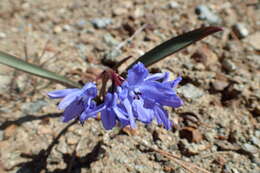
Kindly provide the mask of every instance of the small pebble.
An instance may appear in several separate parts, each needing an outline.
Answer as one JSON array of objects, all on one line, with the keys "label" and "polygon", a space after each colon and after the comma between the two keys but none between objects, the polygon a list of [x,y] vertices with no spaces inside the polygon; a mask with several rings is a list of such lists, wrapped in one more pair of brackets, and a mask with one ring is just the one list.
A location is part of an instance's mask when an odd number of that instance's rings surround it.
[{"label": "small pebble", "polygon": [[195,10],[195,13],[198,15],[199,19],[204,20],[205,20],[211,24],[220,24],[222,22],[221,18],[210,10],[207,6],[203,5],[198,5]]},{"label": "small pebble", "polygon": [[258,149],[254,146],[250,144],[247,143],[243,145],[242,148],[243,150],[253,155],[257,153],[258,151]]},{"label": "small pebble", "polygon": [[136,8],[133,13],[133,17],[136,18],[138,18],[144,16],[145,13],[143,9],[139,7],[140,8]]},{"label": "small pebble", "polygon": [[62,28],[59,26],[55,26],[53,30],[55,34],[56,33],[57,34],[62,32]]},{"label": "small pebble", "polygon": [[0,131],[0,140],[1,142],[4,138],[4,133],[1,129]]},{"label": "small pebble", "polygon": [[251,139],[252,143],[260,148],[260,139],[254,136],[252,136]]},{"label": "small pebble", "polygon": [[125,8],[119,7],[117,8],[116,8],[113,10],[113,14],[117,16],[120,16],[125,14],[129,11]]},{"label": "small pebble", "polygon": [[212,82],[212,86],[215,91],[221,91],[225,89],[228,85],[229,83],[226,81],[218,80],[214,80],[216,81]]},{"label": "small pebble", "polygon": [[110,34],[108,33],[104,35],[103,38],[104,42],[110,47],[113,47],[119,44],[119,42]]},{"label": "small pebble", "polygon": [[193,142],[197,143],[201,141],[203,137],[202,136],[201,132],[197,129],[190,127],[186,127],[182,129],[179,132],[179,134],[180,138],[184,138],[188,140],[191,144]]},{"label": "small pebble", "polygon": [[118,49],[114,49],[106,53],[104,58],[102,59],[102,63],[110,66],[111,65],[113,66],[114,65],[119,61],[115,58],[122,54],[122,51]]},{"label": "small pebble", "polygon": [[237,68],[235,64],[230,60],[225,58],[222,63],[224,69],[230,72],[232,72],[236,70]]},{"label": "small pebble", "polygon": [[179,6],[178,2],[173,1],[171,2],[167,5],[168,8],[173,9],[180,7],[180,4]]},{"label": "small pebble", "polygon": [[92,20],[91,19],[91,24],[92,22],[93,26],[99,29],[105,28],[109,25],[112,24],[112,19],[108,18],[96,18]]},{"label": "small pebble", "polygon": [[66,31],[71,31],[72,30],[71,26],[66,24],[66,25],[63,26],[63,30]]},{"label": "small pebble", "polygon": [[0,32],[0,39],[2,39],[6,38],[6,34],[4,32]]},{"label": "small pebble", "polygon": [[249,32],[245,25],[242,23],[238,23],[233,26],[233,30],[238,38],[242,39],[243,38],[244,38],[249,35]]},{"label": "small pebble", "polygon": [[194,100],[199,98],[203,96],[204,94],[204,92],[200,89],[191,84],[187,84],[177,89],[177,91],[181,94],[187,99],[194,99]]}]

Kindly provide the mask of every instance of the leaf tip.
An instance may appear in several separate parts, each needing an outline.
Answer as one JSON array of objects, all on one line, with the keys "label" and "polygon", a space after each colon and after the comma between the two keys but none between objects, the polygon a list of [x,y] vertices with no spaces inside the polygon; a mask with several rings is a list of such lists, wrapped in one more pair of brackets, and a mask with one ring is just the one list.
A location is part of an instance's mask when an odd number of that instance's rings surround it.
[{"label": "leaf tip", "polygon": [[211,26],[204,28],[204,35],[207,35],[205,36],[221,31],[223,31],[223,28],[222,27],[214,26]]}]

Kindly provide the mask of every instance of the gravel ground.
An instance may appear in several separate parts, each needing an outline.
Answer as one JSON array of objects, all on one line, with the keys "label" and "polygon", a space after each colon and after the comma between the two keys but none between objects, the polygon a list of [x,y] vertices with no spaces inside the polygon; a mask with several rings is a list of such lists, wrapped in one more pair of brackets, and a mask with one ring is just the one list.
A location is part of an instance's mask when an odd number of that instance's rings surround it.
[{"label": "gravel ground", "polygon": [[[27,0],[0,0],[0,50],[16,55],[32,63],[40,65],[47,69],[67,76],[76,81],[86,82],[91,80],[109,65],[130,55],[136,58],[160,43],[172,37],[205,25],[215,25],[223,27],[223,32],[213,35],[154,65],[151,70],[169,71],[174,79],[179,73],[184,77],[177,91],[185,102],[183,107],[171,111],[171,117],[177,124],[172,130],[168,131],[160,127],[156,123],[146,126],[140,123],[135,131],[116,128],[110,131],[105,131],[98,120],[90,120],[82,126],[77,123],[65,124],[60,121],[61,112],[57,111],[56,105],[59,101],[47,98],[46,93],[54,89],[60,89],[65,87],[14,70],[4,66],[0,65],[0,172],[21,173],[53,172],[100,173],[128,172],[139,173],[181,173],[188,172],[180,165],[147,146],[153,147],[177,155],[183,160],[214,173],[260,173],[260,31],[260,2],[256,0],[221,0],[217,1],[211,0],[206,1],[202,0],[160,0],[105,0],[101,1],[81,0],[47,0],[43,1]],[[130,41],[124,41],[130,38],[135,35]]]}]

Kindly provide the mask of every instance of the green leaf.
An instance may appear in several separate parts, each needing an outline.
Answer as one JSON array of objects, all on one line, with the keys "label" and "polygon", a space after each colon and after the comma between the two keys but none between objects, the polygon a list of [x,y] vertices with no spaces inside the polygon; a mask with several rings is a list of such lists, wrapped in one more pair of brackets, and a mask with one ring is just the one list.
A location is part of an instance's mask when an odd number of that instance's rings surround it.
[{"label": "green leaf", "polygon": [[37,76],[53,81],[64,85],[68,87],[78,88],[81,87],[79,84],[66,78],[55,73],[44,69],[37,66],[33,64],[28,63],[16,57],[0,51],[0,63],[11,67],[21,71],[29,73],[33,75]]},{"label": "green leaf", "polygon": [[200,40],[209,35],[222,30],[220,27],[209,26],[211,27],[206,27],[197,29],[181,35],[164,42],[161,44],[155,47],[149,51],[139,58],[126,69],[128,69],[138,62],[142,62],[145,66],[149,66],[157,62],[174,53],[182,49],[199,40]]}]

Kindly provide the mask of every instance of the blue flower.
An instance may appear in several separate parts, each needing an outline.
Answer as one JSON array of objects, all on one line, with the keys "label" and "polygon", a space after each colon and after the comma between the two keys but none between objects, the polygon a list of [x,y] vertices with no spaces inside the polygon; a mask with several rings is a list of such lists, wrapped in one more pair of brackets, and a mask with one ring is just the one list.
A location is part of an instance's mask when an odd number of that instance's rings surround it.
[{"label": "blue flower", "polygon": [[[58,104],[59,109],[64,110],[62,121],[67,122],[80,116],[85,116],[85,115],[90,113],[96,106],[95,102],[92,100],[96,97],[97,93],[96,85],[93,83],[88,83],[81,89],[66,89],[53,91],[48,93],[48,96],[53,99],[62,98],[62,101]],[[91,116],[95,116],[95,114],[91,114]]]},{"label": "blue flower", "polygon": [[110,75],[113,82],[117,81],[116,79],[120,77],[120,81],[113,85],[113,90],[117,92],[107,93],[103,103],[98,105],[96,103],[93,99],[97,96],[97,89],[95,83],[88,83],[81,89],[67,89],[54,91],[48,93],[49,97],[55,99],[62,98],[62,101],[58,104],[59,109],[64,110],[62,122],[67,122],[77,117],[82,124],[90,117],[95,117],[100,111],[101,115],[101,120],[103,125],[106,130],[111,130],[118,122],[123,127],[129,125],[134,129],[136,126],[136,120],[140,121],[146,124],[150,123],[156,118],[158,125],[163,125],[166,129],[170,129],[172,125],[168,113],[164,108],[166,106],[177,108],[183,104],[182,100],[176,95],[175,88],[181,80],[181,76],[171,82],[169,79],[169,73],[157,73],[151,75],[142,63],[136,63],[128,72],[127,79],[123,81],[121,77],[114,72]]},{"label": "blue flower", "polygon": [[[96,107],[91,113],[91,114],[101,112],[101,120],[103,125],[106,130],[110,130],[115,126],[117,121],[118,121],[121,123],[121,127],[123,127],[129,124],[129,118],[126,112],[122,106],[123,105],[118,104],[118,97],[117,93],[107,93],[106,97],[105,98],[105,102]],[[85,116],[82,116],[80,117],[81,121],[84,121]]]},{"label": "blue flower", "polygon": [[[175,108],[179,107],[183,104],[182,100],[176,95],[175,89],[176,85],[180,82],[181,78],[177,78],[176,80],[172,81],[167,81],[169,77],[169,73],[158,73],[153,75],[149,75],[149,73],[142,63],[137,63],[128,72],[127,80],[123,82],[122,87],[119,91],[120,98],[127,111],[129,118],[131,127],[135,127],[134,119],[142,121],[144,123],[150,123],[156,117],[158,124],[163,124],[165,128],[169,129],[172,126],[169,120],[167,111],[163,109],[163,106],[169,106]],[[162,80],[162,82],[159,81]]]}]

